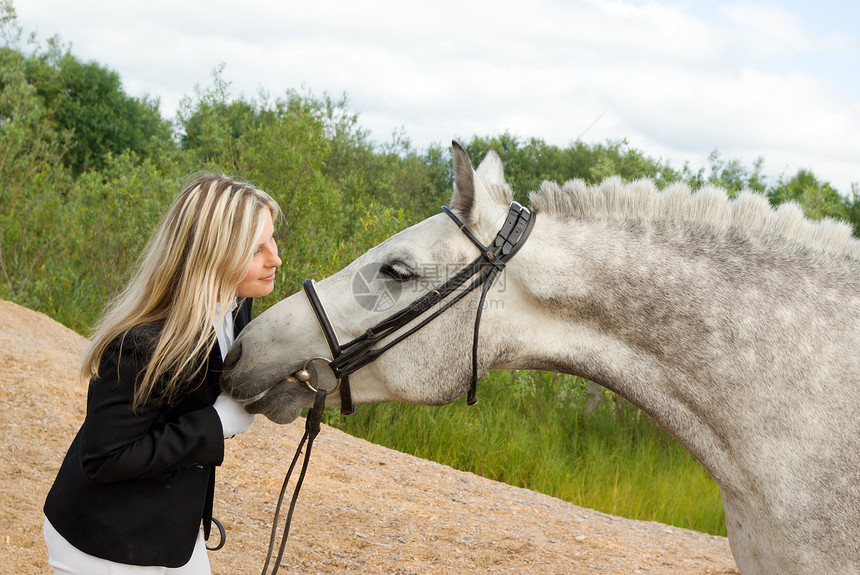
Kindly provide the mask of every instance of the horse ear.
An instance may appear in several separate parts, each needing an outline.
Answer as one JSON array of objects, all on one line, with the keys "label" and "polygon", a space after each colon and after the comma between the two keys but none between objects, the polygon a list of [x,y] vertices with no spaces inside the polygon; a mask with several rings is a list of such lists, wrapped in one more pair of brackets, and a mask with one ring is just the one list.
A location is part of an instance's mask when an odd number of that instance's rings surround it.
[{"label": "horse ear", "polygon": [[499,155],[494,149],[490,149],[485,157],[478,166],[476,173],[485,183],[492,185],[503,185],[505,184],[503,163]]},{"label": "horse ear", "polygon": [[482,212],[485,216],[491,208],[493,201],[489,188],[505,184],[502,163],[500,158],[494,150],[490,150],[476,172],[473,168],[467,153],[455,140],[453,143],[454,189],[450,207],[463,215],[466,223],[474,224],[482,219]]},{"label": "horse ear", "polygon": [[459,212],[468,218],[472,212],[475,201],[475,173],[467,153],[458,142],[452,141],[453,155],[454,179],[454,187],[451,202],[451,208]]}]

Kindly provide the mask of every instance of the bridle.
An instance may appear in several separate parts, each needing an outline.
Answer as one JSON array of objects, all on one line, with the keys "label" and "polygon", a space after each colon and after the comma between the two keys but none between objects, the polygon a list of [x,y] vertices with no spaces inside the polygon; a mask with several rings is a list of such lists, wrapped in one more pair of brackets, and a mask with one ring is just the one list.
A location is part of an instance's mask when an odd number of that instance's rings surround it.
[{"label": "bridle", "polygon": [[[441,208],[481,252],[477,258],[436,289],[423,295],[408,306],[369,328],[365,333],[341,346],[330,320],[315,289],[313,279],[303,281],[303,287],[333,356],[329,366],[337,379],[337,385],[329,390],[315,388],[310,381],[309,364],[315,360],[328,360],[318,357],[308,359],[301,370],[283,379],[302,382],[315,393],[315,401],[307,416],[305,433],[298,447],[283,483],[275,512],[268,550],[262,574],[267,575],[274,548],[278,519],[289,480],[304,447],[305,457],[291,500],[277,557],[273,565],[272,575],[276,575],[283,555],[297,498],[305,476],[314,440],[320,430],[320,423],[326,396],[339,388],[341,400],[341,412],[348,416],[355,412],[349,382],[349,375],[378,358],[381,354],[422,328],[478,287],[482,288],[474,326],[472,357],[472,380],[466,403],[472,406],[477,402],[478,363],[477,356],[481,314],[486,296],[494,280],[527,239],[535,223],[535,215],[517,202],[512,202],[505,222],[490,246],[484,246],[447,206]],[[442,302],[438,308],[414,326],[383,345],[376,345]],[[450,299],[442,303],[474,276],[470,284]]]},{"label": "bridle", "polygon": [[[354,412],[348,375],[376,360],[381,354],[422,328],[474,290],[481,286],[482,292],[475,318],[472,353],[472,379],[466,402],[471,406],[477,402],[478,362],[477,356],[481,316],[486,296],[494,280],[527,239],[535,223],[535,215],[527,208],[514,201],[510,204],[507,218],[490,246],[483,245],[458,217],[446,205],[441,208],[480,251],[480,255],[441,286],[423,295],[406,307],[369,328],[361,335],[343,345],[339,344],[336,333],[317,293],[312,278],[303,281],[303,287],[330,349],[333,358],[329,365],[338,381],[341,400],[341,412],[346,416]],[[377,345],[426,313],[438,303],[438,308],[414,326],[385,344]],[[451,298],[446,299],[473,277],[472,283]]]}]

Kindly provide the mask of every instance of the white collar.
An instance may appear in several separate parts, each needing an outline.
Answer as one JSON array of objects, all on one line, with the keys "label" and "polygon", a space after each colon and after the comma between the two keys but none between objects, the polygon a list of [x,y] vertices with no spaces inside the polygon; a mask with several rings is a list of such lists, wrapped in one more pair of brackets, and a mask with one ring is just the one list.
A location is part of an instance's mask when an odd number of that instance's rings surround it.
[{"label": "white collar", "polygon": [[[237,308],[238,304],[235,297],[229,302],[216,304],[212,314],[212,325],[215,330],[222,358],[223,360],[233,342],[235,336],[233,316],[233,311]],[[221,320],[222,313],[226,311],[226,312]]]}]

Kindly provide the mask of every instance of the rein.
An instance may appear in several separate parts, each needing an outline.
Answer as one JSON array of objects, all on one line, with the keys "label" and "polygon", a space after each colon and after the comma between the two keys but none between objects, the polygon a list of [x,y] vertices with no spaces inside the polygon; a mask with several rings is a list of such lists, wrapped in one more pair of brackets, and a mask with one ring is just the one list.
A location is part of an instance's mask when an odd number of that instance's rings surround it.
[{"label": "rein", "polygon": [[280,493],[273,518],[271,534],[266,558],[263,569],[262,575],[267,575],[268,569],[273,552],[280,512],[289,480],[301,453],[303,447],[307,441],[307,447],[301,470],[290,503],[276,560],[273,566],[271,575],[276,575],[282,559],[296,503],[307,469],[314,440],[320,430],[322,412],[324,408],[326,393],[326,389],[317,389],[314,404],[308,413],[306,420],[306,430],[301,440],[285,477]]}]

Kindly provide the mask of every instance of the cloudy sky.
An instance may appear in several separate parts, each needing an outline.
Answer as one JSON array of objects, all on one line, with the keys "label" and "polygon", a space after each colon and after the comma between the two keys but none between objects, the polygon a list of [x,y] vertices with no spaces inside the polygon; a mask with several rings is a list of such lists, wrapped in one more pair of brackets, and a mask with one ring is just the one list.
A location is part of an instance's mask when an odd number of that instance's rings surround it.
[{"label": "cloudy sky", "polygon": [[212,84],[212,71],[222,63],[233,94],[255,99],[262,90],[275,99],[291,88],[336,96],[346,93],[362,124],[382,144],[401,128],[417,147],[509,132],[523,138],[536,137],[563,147],[579,138],[589,144],[626,139],[630,145],[679,169],[688,161],[693,168],[705,166],[712,150],[750,167],[760,155],[771,183],[804,167],[846,194],[860,179],[860,4],[855,0],[745,0],[741,2],[654,0],[437,0],[421,2],[374,0],[147,0],[13,0],[22,27],[42,40],[57,34],[82,60],[95,60],[119,73],[127,94],[159,97],[163,116],[174,118],[180,99]]}]

